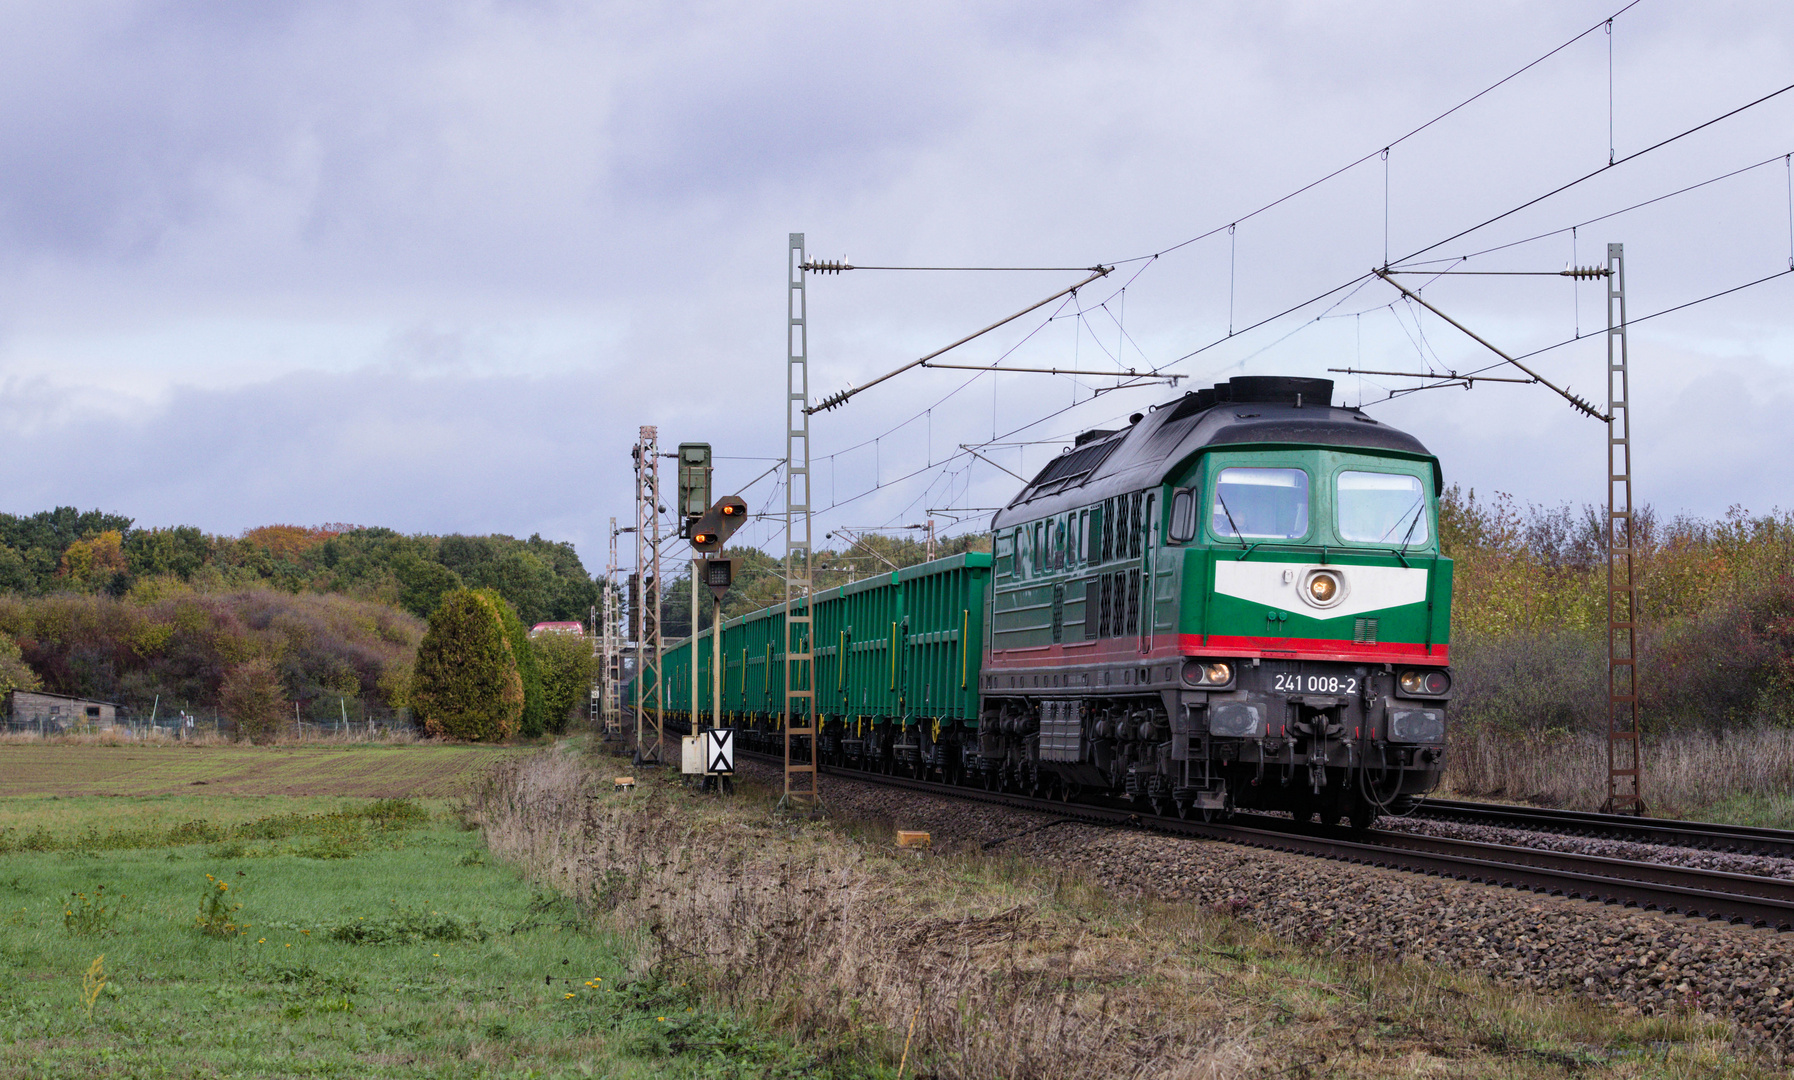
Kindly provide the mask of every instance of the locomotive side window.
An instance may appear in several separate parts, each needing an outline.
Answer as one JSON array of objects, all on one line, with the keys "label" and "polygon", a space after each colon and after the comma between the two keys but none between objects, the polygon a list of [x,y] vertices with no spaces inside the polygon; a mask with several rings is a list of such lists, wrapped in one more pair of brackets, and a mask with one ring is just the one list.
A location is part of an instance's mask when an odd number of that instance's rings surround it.
[{"label": "locomotive side window", "polygon": [[1195,492],[1190,489],[1179,489],[1174,493],[1171,514],[1169,539],[1175,543],[1185,543],[1195,538],[1196,528],[1196,505]]},{"label": "locomotive side window", "polygon": [[1008,580],[1014,576],[1014,540],[1012,534],[999,533],[995,540],[995,563],[994,576],[999,580]]},{"label": "locomotive side window", "polygon": [[1340,539],[1346,542],[1403,546],[1424,546],[1431,540],[1424,489],[1419,478],[1408,475],[1343,470],[1337,477],[1337,525]]},{"label": "locomotive side window", "polygon": [[1229,467],[1221,471],[1216,482],[1216,496],[1211,516],[1211,532],[1222,538],[1264,540],[1296,540],[1308,533],[1309,487],[1307,473],[1297,468]]}]

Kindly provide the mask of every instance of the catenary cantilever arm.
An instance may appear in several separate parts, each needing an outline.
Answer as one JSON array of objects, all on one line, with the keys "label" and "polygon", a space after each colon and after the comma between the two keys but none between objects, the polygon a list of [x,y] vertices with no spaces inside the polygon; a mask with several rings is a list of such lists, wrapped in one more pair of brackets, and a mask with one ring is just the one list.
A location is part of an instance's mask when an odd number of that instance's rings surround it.
[{"label": "catenary cantilever arm", "polygon": [[860,392],[913,368],[926,365],[929,361],[1081,288],[1113,271],[1113,267],[1097,266],[1088,277],[1037,302],[923,357],[905,364],[861,386],[841,391],[804,410],[806,414],[829,410],[842,404]]},{"label": "catenary cantilever arm", "polygon": [[1611,418],[1588,402],[1554,383],[1495,346],[1396,281],[1389,272],[1382,269],[1372,269],[1374,273],[1394,287],[1405,296],[1424,307],[1535,380],[1560,395],[1575,408],[1594,419],[1609,422]]}]

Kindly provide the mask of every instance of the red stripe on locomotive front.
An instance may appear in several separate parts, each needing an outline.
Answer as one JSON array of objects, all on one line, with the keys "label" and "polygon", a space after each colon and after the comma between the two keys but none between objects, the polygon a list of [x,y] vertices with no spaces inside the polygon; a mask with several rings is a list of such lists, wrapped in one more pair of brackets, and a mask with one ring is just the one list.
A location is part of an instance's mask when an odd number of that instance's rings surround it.
[{"label": "red stripe on locomotive front", "polygon": [[1444,665],[1448,663],[1448,646],[1393,642],[1369,644],[1340,640],[1247,636],[1207,635],[1182,634],[1182,651],[1185,655],[1227,657],[1258,657],[1276,659],[1311,659],[1345,661],[1392,662],[1400,661]]},{"label": "red stripe on locomotive front", "polygon": [[1142,654],[1134,637],[996,651],[986,655],[985,667],[990,670],[1037,670],[1044,667],[1108,663],[1120,664],[1149,663],[1188,656],[1386,663],[1397,662],[1448,665],[1450,648],[1445,644],[1391,643],[1365,644],[1342,640],[1216,635],[1164,635],[1153,635],[1154,649]]}]

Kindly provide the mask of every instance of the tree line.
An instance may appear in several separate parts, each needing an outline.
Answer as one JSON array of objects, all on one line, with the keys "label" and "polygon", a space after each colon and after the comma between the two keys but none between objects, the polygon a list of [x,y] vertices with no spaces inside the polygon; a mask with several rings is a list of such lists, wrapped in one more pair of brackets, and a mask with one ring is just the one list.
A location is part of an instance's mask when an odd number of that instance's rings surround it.
[{"label": "tree line", "polygon": [[586,571],[571,544],[532,537],[403,535],[391,529],[341,524],[318,526],[269,525],[232,537],[207,534],[195,527],[137,528],[129,516],[61,507],[27,516],[0,514],[0,593],[37,597],[66,592],[152,599],[182,585],[206,594],[264,587],[289,593],[334,593],[387,603],[424,619],[448,592],[464,587],[493,589],[513,606],[521,621],[585,620],[598,597],[599,583]]}]

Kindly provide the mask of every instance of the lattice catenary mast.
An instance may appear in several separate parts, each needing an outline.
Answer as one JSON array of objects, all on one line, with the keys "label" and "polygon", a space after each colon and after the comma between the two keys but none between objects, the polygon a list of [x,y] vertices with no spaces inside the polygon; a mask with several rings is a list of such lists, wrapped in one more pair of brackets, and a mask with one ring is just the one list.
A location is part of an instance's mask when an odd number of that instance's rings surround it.
[{"label": "lattice catenary mast", "polygon": [[609,556],[600,609],[602,622],[599,632],[600,668],[598,679],[597,728],[606,739],[622,737],[622,726],[619,694],[622,682],[622,646],[618,605],[618,563],[616,518],[610,518]]},{"label": "lattice catenary mast", "polygon": [[643,764],[660,764],[662,751],[665,695],[662,677],[664,656],[660,622],[660,488],[658,470],[657,427],[650,425],[642,425],[634,452],[636,479],[636,538],[639,597],[635,618],[638,628],[636,647],[636,759]]},{"label": "lattice catenary mast", "polygon": [[1609,780],[1605,812],[1644,814],[1637,687],[1634,555],[1637,536],[1633,506],[1630,442],[1630,408],[1625,299],[1623,244],[1612,243],[1607,246],[1606,294],[1607,298],[1607,510],[1608,644],[1609,648],[1608,715]]},{"label": "lattice catenary mast", "polygon": [[809,383],[807,361],[806,259],[804,233],[789,235],[787,266],[788,327],[787,331],[786,450],[785,564],[784,699],[781,719],[785,765],[784,790],[778,806],[782,811],[820,810],[816,757],[817,747],[812,677],[813,663],[811,624],[812,558]]}]

